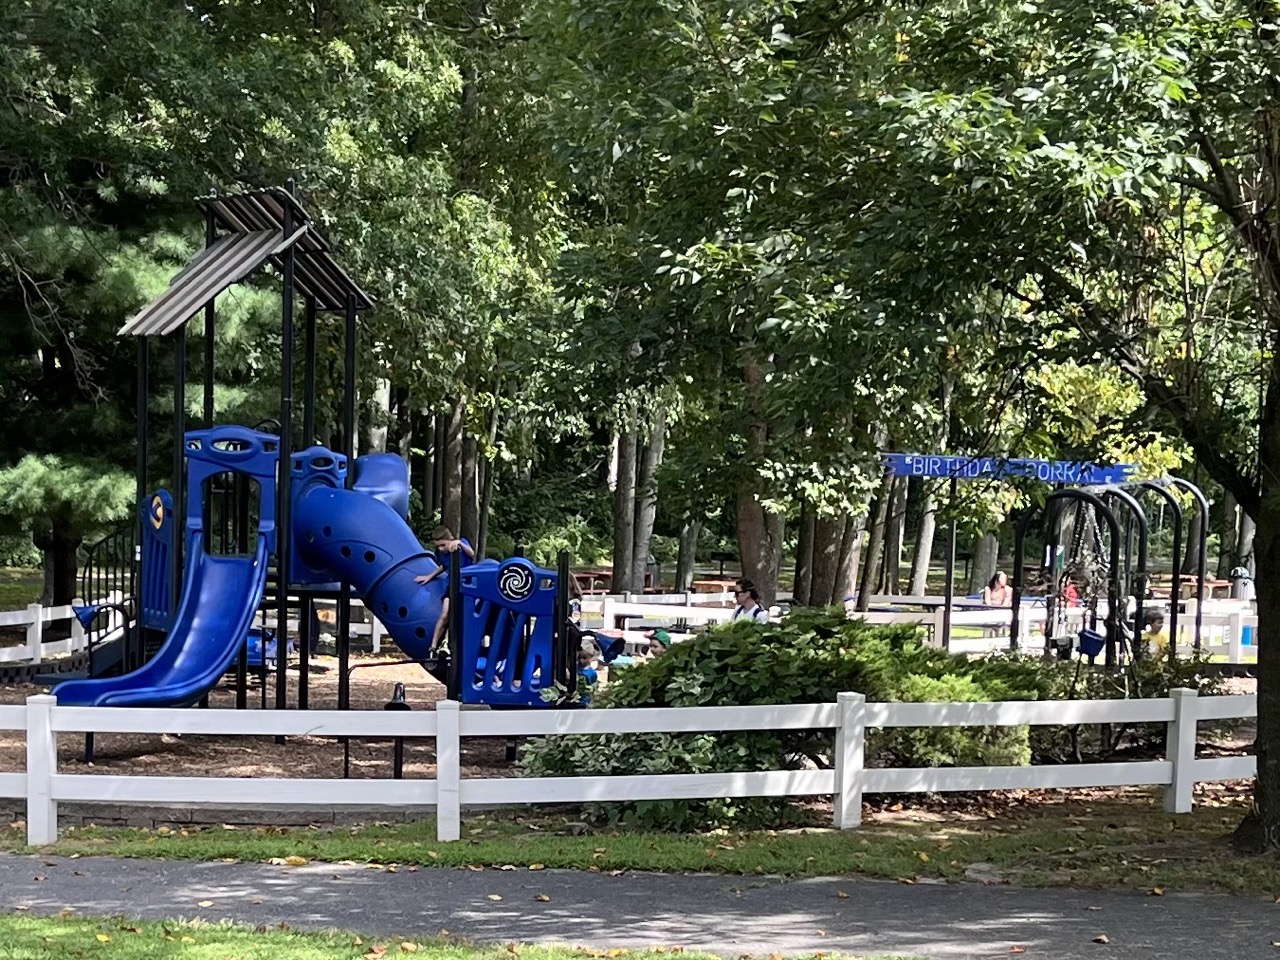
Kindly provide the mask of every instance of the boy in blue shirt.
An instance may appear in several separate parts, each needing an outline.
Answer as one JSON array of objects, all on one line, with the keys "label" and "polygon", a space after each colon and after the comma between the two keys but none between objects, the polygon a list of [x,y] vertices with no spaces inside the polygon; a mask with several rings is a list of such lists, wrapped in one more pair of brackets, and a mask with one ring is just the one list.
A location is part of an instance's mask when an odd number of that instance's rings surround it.
[{"label": "boy in blue shirt", "polygon": [[[434,543],[437,568],[430,573],[415,578],[415,583],[428,584],[441,575],[447,578],[449,555],[454,552],[461,551],[465,559],[463,564],[475,561],[475,550],[466,538],[455,538],[448,527],[441,525],[434,530],[432,536]],[[435,627],[432,643],[432,654],[441,648],[443,638],[448,626],[449,608],[448,590],[446,585],[440,618]]]}]

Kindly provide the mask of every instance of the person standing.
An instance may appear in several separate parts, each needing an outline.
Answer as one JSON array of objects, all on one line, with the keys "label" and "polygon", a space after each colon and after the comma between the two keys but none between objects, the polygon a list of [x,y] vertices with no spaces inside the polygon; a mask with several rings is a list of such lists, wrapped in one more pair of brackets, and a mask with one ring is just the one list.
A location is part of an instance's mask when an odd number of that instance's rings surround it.
[{"label": "person standing", "polygon": [[742,578],[735,582],[735,596],[736,606],[731,620],[747,619],[766,625],[769,621],[768,612],[760,605],[758,591],[754,583],[750,579]]}]

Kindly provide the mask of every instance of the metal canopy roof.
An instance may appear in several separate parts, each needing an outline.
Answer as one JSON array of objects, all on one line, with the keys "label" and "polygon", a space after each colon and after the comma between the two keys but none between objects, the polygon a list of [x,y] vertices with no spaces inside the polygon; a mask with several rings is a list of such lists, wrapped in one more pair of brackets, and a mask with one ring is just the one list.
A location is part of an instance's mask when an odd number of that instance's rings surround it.
[{"label": "metal canopy roof", "polygon": [[[292,245],[294,252],[295,287],[305,296],[313,299],[318,310],[346,310],[350,296],[358,312],[373,307],[373,301],[334,260],[328,240],[314,228],[312,218],[292,194],[279,188],[240,194],[213,195],[197,199],[197,206],[205,215],[211,215],[217,229],[229,231],[202,252],[172,280],[168,289],[121,328],[120,335],[145,336],[171,334],[229,286],[242,280],[268,262],[282,270],[283,255]],[[294,230],[287,238],[284,233],[286,207]]]}]

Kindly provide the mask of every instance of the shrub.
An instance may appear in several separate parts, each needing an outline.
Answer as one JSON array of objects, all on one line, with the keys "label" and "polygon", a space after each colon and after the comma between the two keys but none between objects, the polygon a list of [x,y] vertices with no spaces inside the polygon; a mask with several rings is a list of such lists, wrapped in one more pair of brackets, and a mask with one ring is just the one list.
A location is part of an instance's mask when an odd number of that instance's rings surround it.
[{"label": "shrub", "polygon": [[[1217,692],[1217,682],[1200,677],[1196,663],[1183,663],[1174,671],[1151,659],[1139,666],[1136,690],[1131,679],[1066,663],[1006,655],[971,660],[922,645],[917,628],[871,626],[834,609],[799,609],[785,621],[761,627],[748,623],[730,624],[674,646],[662,658],[617,673],[615,681],[595,699],[598,707],[698,706],[833,702],[840,691],[858,691],[874,702],[963,702],[1163,696],[1174,686],[1198,687],[1203,694]],[[669,734],[547,737],[531,743],[525,754],[526,774],[537,776],[705,773],[830,766],[833,740],[829,731],[780,731],[691,735]],[[1160,725],[1115,730],[1105,742],[1099,728],[955,727],[868,731],[867,759],[870,766],[920,767],[1024,764],[1030,761],[1056,762],[1113,751],[1121,733],[1129,744],[1148,744],[1164,734]],[[757,798],[704,801],[653,801],[590,804],[585,811],[588,818],[651,828],[688,831],[730,824],[742,827],[783,824],[794,809],[784,800]]]},{"label": "shrub", "polygon": [[[665,656],[625,671],[597,700],[597,707],[694,706],[832,702],[840,691],[861,691],[874,701],[1037,699],[1046,689],[1040,665],[1024,662],[990,663],[957,657],[923,646],[914,626],[879,627],[848,619],[836,609],[799,611],[782,623],[762,627],[748,623],[730,624],[673,647]],[[755,733],[564,736],[534,741],[525,753],[526,773],[535,776],[697,773],[829,767],[833,739],[828,731],[780,731]],[[872,762],[919,766],[1026,762],[1030,751],[1026,728],[936,728],[908,731],[871,731],[867,753]],[[775,824],[785,817],[786,801],[760,798],[749,800],[592,804],[586,814],[595,819],[630,822],[653,828],[688,830],[732,822],[741,826]]]}]

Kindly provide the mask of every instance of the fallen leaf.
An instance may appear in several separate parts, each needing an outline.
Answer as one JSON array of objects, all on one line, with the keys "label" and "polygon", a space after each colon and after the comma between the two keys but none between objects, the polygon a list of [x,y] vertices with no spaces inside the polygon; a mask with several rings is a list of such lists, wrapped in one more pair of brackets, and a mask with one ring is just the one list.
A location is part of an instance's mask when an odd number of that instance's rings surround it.
[{"label": "fallen leaf", "polygon": [[390,873],[394,873],[398,872],[398,866],[394,864],[387,866],[386,871]]},{"label": "fallen leaf", "polygon": [[926,852],[920,851],[916,853],[921,862],[926,863],[930,862],[930,856]]},{"label": "fallen leaf", "polygon": [[1009,952],[1011,954],[1022,954],[1026,952],[1024,947],[1015,945],[1010,947]]},{"label": "fallen leaf", "polygon": [[300,866],[305,865],[309,862],[307,858],[296,855],[291,855],[283,859],[286,864],[292,866]]},{"label": "fallen leaf", "polygon": [[98,942],[110,942],[111,938],[109,935],[103,933],[99,933],[95,935]]},{"label": "fallen leaf", "polygon": [[539,902],[550,902],[551,898],[545,894],[537,894],[534,899]]},{"label": "fallen leaf", "polygon": [[188,936],[184,936],[180,938],[180,943],[190,943],[192,944],[196,942],[194,938]]},{"label": "fallen leaf", "polygon": [[260,898],[256,898],[250,901],[254,905],[261,905],[264,901]]},{"label": "fallen leaf", "polygon": [[1103,933],[1093,938],[1093,942],[1099,944],[1108,944],[1111,942],[1109,936]]},{"label": "fallen leaf", "polygon": [[410,953],[418,951],[419,945],[415,942],[409,941],[405,941],[400,944],[400,948],[402,952]]},{"label": "fallen leaf", "polygon": [[546,869],[544,864],[540,863],[533,863],[528,866],[528,870],[533,871],[540,871]]},{"label": "fallen leaf", "polygon": [[490,894],[486,896],[488,900],[496,902],[500,901],[504,898],[502,896],[495,894]]},{"label": "fallen leaf", "polygon": [[1154,896],[1164,896],[1164,889],[1159,887],[1155,887],[1149,891],[1149,895]]},{"label": "fallen leaf", "polygon": [[427,857],[433,860],[438,859],[439,855],[437,851],[432,850],[427,852]]},{"label": "fallen leaf", "polygon": [[352,940],[352,946],[359,946],[363,945],[363,940],[357,936]]},{"label": "fallen leaf", "polygon": [[498,869],[502,871],[514,871],[518,868],[511,864],[503,864]]},{"label": "fallen leaf", "polygon": [[213,901],[207,900],[202,901],[198,902],[198,906],[204,908],[213,907]]},{"label": "fallen leaf", "polygon": [[848,899],[849,895],[844,891],[838,890],[835,895],[837,899]]}]

